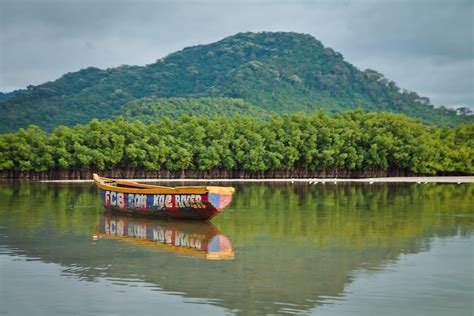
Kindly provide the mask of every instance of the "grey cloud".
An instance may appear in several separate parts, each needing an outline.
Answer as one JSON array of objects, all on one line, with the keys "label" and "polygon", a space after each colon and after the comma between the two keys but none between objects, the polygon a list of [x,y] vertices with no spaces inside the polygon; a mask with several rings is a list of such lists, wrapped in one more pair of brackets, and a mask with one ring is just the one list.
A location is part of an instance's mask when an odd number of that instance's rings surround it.
[{"label": "grey cloud", "polygon": [[434,1],[406,2],[399,2],[383,5],[379,3],[363,10],[350,22],[349,26],[355,33],[368,35],[360,37],[359,44],[364,50],[373,50],[387,55],[398,54],[411,56],[416,55],[426,57],[439,57],[439,60],[456,59],[472,59],[473,48],[472,44],[473,28],[473,19],[472,5],[466,8],[463,2]]}]

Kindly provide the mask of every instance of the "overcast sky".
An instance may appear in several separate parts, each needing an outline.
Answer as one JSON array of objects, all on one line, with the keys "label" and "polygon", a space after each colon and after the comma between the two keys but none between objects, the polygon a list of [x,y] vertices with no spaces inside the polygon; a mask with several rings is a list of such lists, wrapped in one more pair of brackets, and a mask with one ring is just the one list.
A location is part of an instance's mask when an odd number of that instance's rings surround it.
[{"label": "overcast sky", "polygon": [[187,46],[210,43],[239,32],[250,31],[290,31],[310,34],[344,55],[345,59],[361,69],[371,68],[382,73],[401,87],[428,97],[437,105],[459,106],[464,105],[474,108],[474,1],[470,0],[339,0],[291,1],[249,0],[245,1],[217,0],[158,1],[92,0],[0,0],[0,91],[6,92],[56,79],[65,73],[91,66],[105,68],[123,65],[145,65]]}]

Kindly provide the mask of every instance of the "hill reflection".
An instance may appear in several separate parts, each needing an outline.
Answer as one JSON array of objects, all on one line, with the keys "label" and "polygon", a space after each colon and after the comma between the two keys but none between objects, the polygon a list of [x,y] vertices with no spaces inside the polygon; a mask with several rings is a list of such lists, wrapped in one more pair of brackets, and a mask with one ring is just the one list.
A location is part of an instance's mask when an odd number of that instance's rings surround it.
[{"label": "hill reflection", "polygon": [[[382,269],[405,253],[417,253],[430,248],[430,238],[472,234],[474,226],[472,205],[474,185],[417,185],[413,184],[347,185],[238,185],[234,204],[211,223],[188,223],[126,217],[104,214],[96,190],[84,185],[16,184],[1,184],[0,189],[1,244],[18,254],[62,265],[66,274],[75,279],[93,281],[102,278],[114,280],[139,279],[154,285],[161,291],[174,293],[191,298],[200,298],[209,304],[217,305],[242,314],[283,313],[290,307],[293,311],[304,312],[322,303],[327,297],[339,297],[352,279],[353,271],[360,269]],[[229,252],[225,239],[232,241],[231,249],[236,259],[219,261],[197,260],[193,257],[204,257],[208,255],[215,236],[220,236],[219,243],[223,250]],[[176,246],[176,238],[166,242],[166,230],[174,234],[185,233],[184,247]],[[190,247],[200,234],[201,248],[195,250]],[[98,226],[100,239],[95,242],[91,238]],[[125,242],[117,242],[116,237]]]}]

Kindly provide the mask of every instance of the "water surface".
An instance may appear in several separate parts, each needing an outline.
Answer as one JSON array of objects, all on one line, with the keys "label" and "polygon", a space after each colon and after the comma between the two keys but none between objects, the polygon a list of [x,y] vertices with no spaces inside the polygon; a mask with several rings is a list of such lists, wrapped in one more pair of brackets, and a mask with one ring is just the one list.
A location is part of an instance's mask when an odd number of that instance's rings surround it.
[{"label": "water surface", "polygon": [[473,314],[474,286],[474,208],[474,184],[276,184],[236,184],[236,197],[227,209],[209,223],[173,221],[104,213],[98,192],[87,184],[3,183],[0,187],[0,313],[8,315],[121,314],[188,314],[217,315],[228,314],[251,315],[273,314],[356,315],[468,315]]}]

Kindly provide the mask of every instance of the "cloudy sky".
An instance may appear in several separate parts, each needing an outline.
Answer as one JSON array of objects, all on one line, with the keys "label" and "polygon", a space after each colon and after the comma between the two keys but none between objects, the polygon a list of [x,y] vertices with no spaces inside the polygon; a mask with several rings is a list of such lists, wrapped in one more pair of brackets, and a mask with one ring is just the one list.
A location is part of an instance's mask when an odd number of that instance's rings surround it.
[{"label": "cloudy sky", "polygon": [[470,0],[292,0],[186,0],[17,0],[0,0],[0,91],[6,92],[56,79],[66,72],[72,72],[90,66],[105,68],[126,64],[145,65],[184,47],[214,42],[235,33],[247,31],[290,31],[311,34],[324,44],[342,53],[347,60],[361,69],[371,68],[379,71],[402,87],[428,97],[437,105],[459,106],[466,105],[474,109],[474,1]]}]

